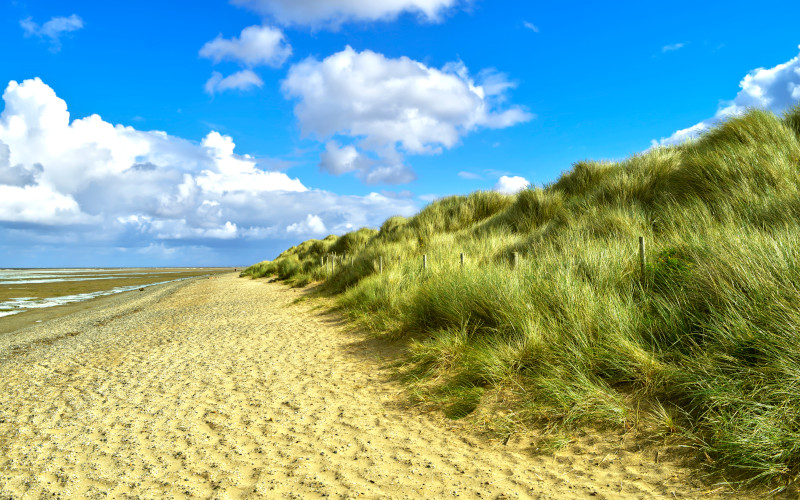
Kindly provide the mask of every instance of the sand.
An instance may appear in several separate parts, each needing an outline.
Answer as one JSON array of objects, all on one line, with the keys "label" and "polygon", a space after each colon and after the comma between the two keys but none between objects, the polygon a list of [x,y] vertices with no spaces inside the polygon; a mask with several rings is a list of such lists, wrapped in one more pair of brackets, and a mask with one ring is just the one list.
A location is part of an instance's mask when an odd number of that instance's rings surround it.
[{"label": "sand", "polygon": [[407,395],[393,375],[391,347],[367,337],[311,301],[292,303],[302,292],[231,274],[162,285],[0,337],[0,498],[82,497],[91,498],[325,498],[713,498],[729,492],[698,481],[696,470],[654,456],[654,450],[630,445],[619,434],[586,435],[554,454],[537,454],[523,435],[503,443],[472,432],[432,411],[425,413],[406,404]]}]

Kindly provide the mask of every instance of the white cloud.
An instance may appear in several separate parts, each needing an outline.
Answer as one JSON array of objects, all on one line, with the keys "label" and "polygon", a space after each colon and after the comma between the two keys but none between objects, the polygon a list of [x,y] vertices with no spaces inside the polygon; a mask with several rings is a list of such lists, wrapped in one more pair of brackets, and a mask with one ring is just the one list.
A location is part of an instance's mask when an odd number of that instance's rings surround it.
[{"label": "white cloud", "polygon": [[219,72],[213,71],[212,75],[205,85],[205,91],[211,95],[229,90],[239,90],[244,91],[256,87],[260,87],[264,84],[260,77],[251,70],[246,69],[224,77]]},{"label": "white cloud", "polygon": [[716,118],[712,119],[709,119],[687,128],[676,131],[669,138],[663,138],[659,141],[655,140],[651,140],[651,147],[656,147],[660,145],[668,145],[679,144],[699,136],[704,132],[713,127],[718,120]]},{"label": "white cloud", "polygon": [[0,184],[0,197],[3,201],[0,205],[0,220],[49,225],[64,224],[79,224],[92,222],[94,218],[82,213],[75,199],[68,195],[64,195],[44,186],[27,186],[23,187],[4,185]]},{"label": "white cloud", "polygon": [[411,182],[416,179],[416,174],[404,163],[401,155],[391,148],[384,148],[382,158],[374,158],[365,154],[352,145],[342,147],[335,141],[328,141],[325,150],[321,155],[319,165],[321,169],[335,175],[356,171],[358,178],[368,185],[385,184],[401,184]]},{"label": "white cloud", "polygon": [[40,165],[34,164],[27,168],[22,165],[16,165],[12,166],[10,163],[10,151],[8,146],[0,141],[0,185],[4,185],[22,187],[34,184],[37,175],[40,174],[42,169]]},{"label": "white cloud", "polygon": [[280,67],[291,56],[292,50],[283,33],[280,29],[267,26],[251,26],[243,29],[238,38],[224,39],[221,34],[213,40],[206,43],[199,52],[200,56],[211,59],[216,63],[225,60],[232,60],[249,67],[262,66]]},{"label": "white cloud", "polygon": [[308,214],[304,221],[291,224],[286,229],[287,232],[305,236],[320,235],[326,234],[327,230],[321,218],[316,215]]},{"label": "white cloud", "polygon": [[374,166],[369,169],[359,173],[359,177],[366,185],[389,184],[404,184],[412,182],[417,179],[415,172],[406,165],[401,163],[396,164],[391,164]]},{"label": "white cloud", "polygon": [[320,168],[334,175],[339,175],[356,170],[361,170],[368,169],[373,162],[357,151],[356,147],[349,145],[341,148],[336,141],[329,141],[326,145],[326,150],[321,155]]},{"label": "white cloud", "polygon": [[498,181],[493,188],[494,190],[504,194],[513,194],[527,188],[531,184],[528,180],[520,176],[504,176],[506,175],[500,177]]},{"label": "white cloud", "polygon": [[185,219],[155,220],[144,220],[135,221],[141,228],[141,223],[147,221],[146,229],[156,237],[161,240],[209,239],[222,240],[236,239],[238,235],[239,237],[237,224],[227,221],[223,224],[217,224],[207,227],[199,227],[190,225]]},{"label": "white cloud", "polygon": [[83,20],[75,14],[68,17],[54,17],[40,26],[40,25],[32,21],[30,17],[20,21],[20,25],[27,36],[36,36],[42,38],[48,38],[51,42],[51,50],[58,52],[61,47],[60,38],[62,34],[76,31],[83,28]]},{"label": "white cloud", "polygon": [[[297,99],[295,113],[304,132],[326,141],[332,137],[349,138],[356,143],[323,153],[322,167],[338,172],[360,169],[360,176],[367,182],[409,182],[415,175],[403,162],[403,154],[434,154],[455,146],[463,136],[479,128],[504,128],[533,119],[532,115],[517,105],[501,109],[508,90],[514,86],[504,75],[494,72],[481,72],[479,82],[473,81],[463,63],[450,63],[441,69],[431,68],[406,57],[391,59],[369,50],[358,53],[349,47],[320,61],[310,58],[292,66],[282,85],[285,96]],[[376,161],[365,171],[363,159],[355,166],[356,160],[365,157],[364,150],[376,156]]]},{"label": "white cloud", "polygon": [[669,44],[662,47],[662,53],[678,50],[682,48],[687,44],[683,43],[676,43],[674,44]]},{"label": "white cloud", "polygon": [[390,20],[405,12],[416,13],[426,20],[434,22],[440,20],[443,13],[458,4],[459,0],[285,0],[232,0],[234,4],[246,6],[258,12],[272,17],[282,24],[315,25],[326,25],[335,26],[348,21],[365,21]]},{"label": "white cloud", "polygon": [[240,156],[233,153],[235,145],[231,137],[222,135],[216,132],[211,132],[202,140],[202,146],[207,149],[209,156],[213,159],[215,168],[201,171],[201,175],[195,177],[198,187],[207,193],[222,194],[232,192],[252,191],[259,192],[281,191],[302,192],[308,189],[297,179],[291,179],[286,174],[279,172],[266,172],[256,168],[257,161],[249,155]]},{"label": "white cloud", "polygon": [[536,25],[532,23],[527,21],[523,21],[523,23],[524,27],[536,33],[539,33],[539,29]]},{"label": "white cloud", "polygon": [[376,226],[393,214],[411,215],[417,208],[410,200],[396,199],[373,193],[366,196],[340,196],[329,192],[307,188],[301,181],[284,173],[259,169],[259,159],[236,153],[233,138],[211,131],[199,144],[158,131],[141,131],[121,125],[113,125],[94,115],[70,121],[66,103],[38,78],[20,83],[10,82],[4,93],[5,108],[0,115],[0,239],[6,244],[14,236],[22,246],[44,241],[58,245],[60,231],[75,241],[101,241],[114,247],[164,248],[159,242],[170,241],[170,245],[202,246],[231,241],[297,238],[303,228],[311,232],[325,228],[331,232],[343,232],[353,227]]},{"label": "white cloud", "polygon": [[742,114],[749,108],[764,108],[777,113],[781,113],[800,101],[800,54],[786,62],[767,69],[763,68],[758,68],[749,72],[741,81],[739,85],[741,89],[733,100],[723,103],[714,116],[690,127],[677,131],[670,136],[657,141],[653,140],[653,145],[669,145],[681,143],[688,139],[694,138],[724,119]]}]

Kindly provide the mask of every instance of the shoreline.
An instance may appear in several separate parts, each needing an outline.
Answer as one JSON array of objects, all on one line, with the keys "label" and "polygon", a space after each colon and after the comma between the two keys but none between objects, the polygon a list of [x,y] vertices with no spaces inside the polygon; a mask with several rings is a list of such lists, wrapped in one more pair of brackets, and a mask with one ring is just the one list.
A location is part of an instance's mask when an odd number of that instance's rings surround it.
[{"label": "shoreline", "polygon": [[[186,282],[198,279],[205,279],[209,276],[202,276],[191,277],[165,283],[161,283],[153,285],[144,283],[140,286],[144,287],[144,292],[137,289],[100,296],[81,301],[47,307],[26,309],[21,312],[0,317],[0,337],[29,327],[47,323],[52,320],[59,319],[77,312],[98,308],[113,304],[133,295],[146,293],[155,289],[176,283]],[[217,272],[208,274],[215,276],[225,273],[224,268],[208,268]]]}]

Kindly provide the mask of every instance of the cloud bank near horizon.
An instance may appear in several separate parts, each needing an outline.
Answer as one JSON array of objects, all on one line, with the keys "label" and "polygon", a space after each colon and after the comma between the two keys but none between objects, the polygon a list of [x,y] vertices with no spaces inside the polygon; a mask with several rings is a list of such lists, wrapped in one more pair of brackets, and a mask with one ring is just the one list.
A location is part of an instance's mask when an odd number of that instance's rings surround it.
[{"label": "cloud bank near horizon", "polygon": [[199,144],[158,131],[140,131],[132,127],[108,123],[96,114],[71,121],[66,102],[39,78],[9,83],[2,96],[6,106],[0,116],[0,200],[0,226],[30,240],[30,244],[58,244],[60,231],[85,240],[99,240],[122,247],[129,245],[155,250],[184,245],[213,246],[234,240],[292,239],[325,236],[328,232],[341,233],[360,227],[378,225],[386,218],[395,214],[411,215],[417,208],[411,200],[392,198],[374,192],[366,196],[342,196],[323,190],[311,189],[283,172],[262,170],[253,156],[236,154],[233,139],[212,130]]}]

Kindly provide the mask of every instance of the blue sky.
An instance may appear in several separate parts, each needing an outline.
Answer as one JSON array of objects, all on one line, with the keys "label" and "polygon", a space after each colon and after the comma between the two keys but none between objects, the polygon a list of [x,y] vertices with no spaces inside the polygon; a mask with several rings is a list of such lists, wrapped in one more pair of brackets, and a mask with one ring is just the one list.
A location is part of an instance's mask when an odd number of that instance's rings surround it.
[{"label": "blue sky", "polygon": [[459,0],[238,0],[211,2],[38,2],[17,0],[0,5],[2,113],[0,117],[0,267],[91,266],[243,265],[271,257],[301,240],[378,224],[393,214],[411,215],[434,198],[491,188],[511,192],[528,184],[547,185],[581,159],[620,159],[658,144],[680,141],[747,107],[758,106],[781,112],[800,99],[798,2],[673,2],[668,5],[640,2],[562,2]]}]

